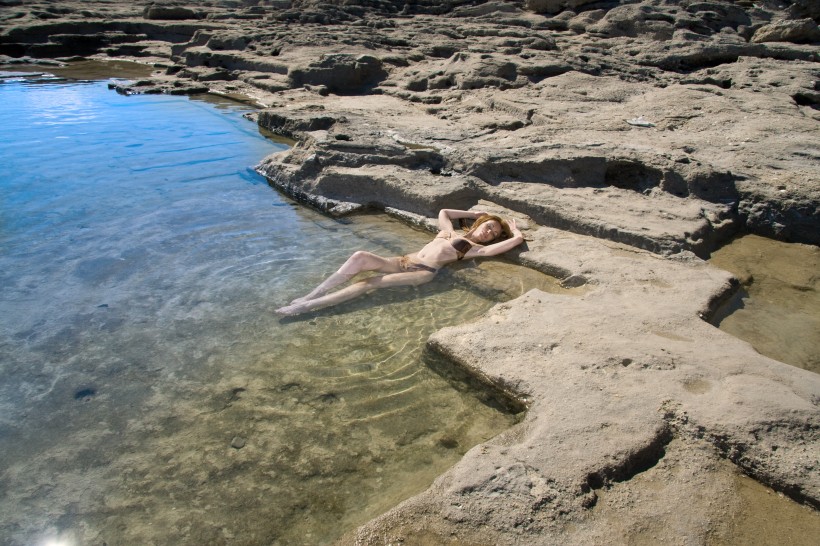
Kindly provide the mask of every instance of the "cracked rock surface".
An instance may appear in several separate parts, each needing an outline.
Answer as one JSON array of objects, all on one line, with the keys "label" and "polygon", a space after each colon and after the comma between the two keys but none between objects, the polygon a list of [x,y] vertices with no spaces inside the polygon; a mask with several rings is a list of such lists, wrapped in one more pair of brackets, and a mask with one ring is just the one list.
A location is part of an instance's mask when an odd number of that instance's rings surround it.
[{"label": "cracked rock surface", "polygon": [[[809,507],[820,508],[820,376],[770,359],[707,323],[712,311],[738,287],[738,280],[701,260],[741,231],[812,245],[820,245],[820,57],[820,7],[810,0],[776,2],[647,0],[401,1],[244,0],[200,2],[50,2],[2,0],[0,4],[0,55],[11,64],[84,56],[139,60],[156,68],[151,78],[119,83],[122,93],[211,92],[245,96],[264,107],[255,117],[260,126],[295,141],[293,149],[267,158],[257,167],[276,187],[330,214],[341,215],[370,207],[388,209],[423,226],[441,207],[490,209],[521,219],[528,242],[509,257],[586,290],[572,297],[535,291],[495,308],[479,321],[442,330],[431,337],[428,348],[529,409],[519,425],[471,451],[427,490],[345,537],[343,543],[468,544],[711,543],[736,541],[729,529],[742,495],[740,472]],[[816,511],[810,511],[810,529],[820,530]]]}]

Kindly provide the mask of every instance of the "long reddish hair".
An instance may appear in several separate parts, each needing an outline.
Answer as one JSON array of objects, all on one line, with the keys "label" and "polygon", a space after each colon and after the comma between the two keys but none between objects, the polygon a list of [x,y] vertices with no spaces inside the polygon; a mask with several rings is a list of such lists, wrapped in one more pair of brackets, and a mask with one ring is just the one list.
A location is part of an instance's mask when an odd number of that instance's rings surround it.
[{"label": "long reddish hair", "polygon": [[488,214],[484,214],[477,218],[471,226],[464,225],[462,228],[470,234],[482,224],[491,221],[497,221],[501,227],[501,234],[492,242],[512,238],[512,232],[507,222],[498,216]]}]

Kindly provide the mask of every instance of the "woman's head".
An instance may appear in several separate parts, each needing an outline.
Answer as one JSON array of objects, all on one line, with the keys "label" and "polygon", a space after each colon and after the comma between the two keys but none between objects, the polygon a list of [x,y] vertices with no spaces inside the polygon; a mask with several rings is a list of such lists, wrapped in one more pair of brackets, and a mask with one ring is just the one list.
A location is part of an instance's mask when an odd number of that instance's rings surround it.
[{"label": "woman's head", "polygon": [[476,242],[483,244],[487,244],[507,239],[512,237],[512,233],[506,221],[499,217],[494,215],[485,214],[476,219],[476,220],[470,228],[467,235]]}]

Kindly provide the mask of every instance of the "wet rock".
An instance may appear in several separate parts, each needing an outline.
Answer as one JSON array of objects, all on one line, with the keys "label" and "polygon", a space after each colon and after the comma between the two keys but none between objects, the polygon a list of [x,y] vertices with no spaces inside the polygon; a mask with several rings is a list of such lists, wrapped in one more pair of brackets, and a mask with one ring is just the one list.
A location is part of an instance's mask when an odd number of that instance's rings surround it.
[{"label": "wet rock", "polygon": [[86,387],[78,390],[74,393],[74,399],[83,402],[87,402],[93,399],[97,394],[96,388],[92,387]]},{"label": "wet rock", "polygon": [[293,136],[302,133],[324,130],[328,130],[335,124],[343,119],[335,115],[330,115],[321,110],[306,109],[302,111],[294,111],[290,112],[286,115],[272,110],[265,110],[259,113],[258,124],[262,127],[284,136]]}]

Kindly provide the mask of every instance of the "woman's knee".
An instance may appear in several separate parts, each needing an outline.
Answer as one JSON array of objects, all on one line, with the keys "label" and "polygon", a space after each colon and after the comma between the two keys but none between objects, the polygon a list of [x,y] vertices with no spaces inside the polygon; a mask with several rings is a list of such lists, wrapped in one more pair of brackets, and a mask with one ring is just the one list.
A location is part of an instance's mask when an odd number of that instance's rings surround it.
[{"label": "woman's knee", "polygon": [[356,272],[364,267],[366,267],[371,259],[371,254],[365,251],[356,251],[349,257],[340,269],[340,271],[345,272],[350,269],[356,270]]},{"label": "woman's knee", "polygon": [[367,251],[360,250],[355,252],[351,255],[351,259],[358,262],[365,264],[370,264],[376,262],[380,262],[385,259],[377,255]]}]

